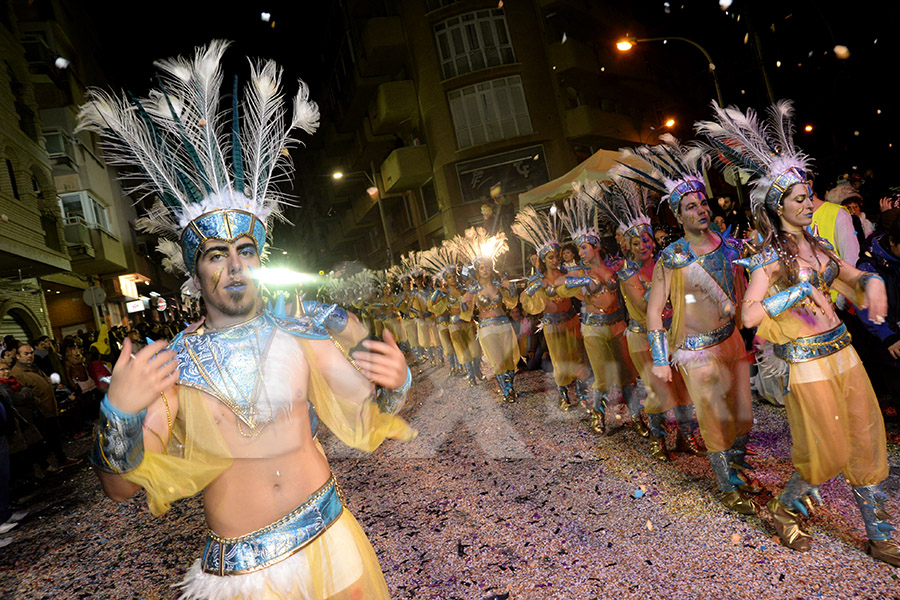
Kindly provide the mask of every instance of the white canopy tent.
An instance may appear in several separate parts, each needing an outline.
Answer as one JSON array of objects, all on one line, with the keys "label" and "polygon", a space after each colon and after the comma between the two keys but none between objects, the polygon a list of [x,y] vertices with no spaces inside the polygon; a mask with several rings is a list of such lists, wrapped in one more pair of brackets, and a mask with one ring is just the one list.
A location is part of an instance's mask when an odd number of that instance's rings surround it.
[{"label": "white canopy tent", "polygon": [[572,191],[572,182],[585,183],[589,181],[601,181],[607,178],[606,172],[618,162],[619,151],[600,150],[565,174],[557,178],[519,195],[520,208],[530,204],[542,204],[552,202],[568,196]]}]

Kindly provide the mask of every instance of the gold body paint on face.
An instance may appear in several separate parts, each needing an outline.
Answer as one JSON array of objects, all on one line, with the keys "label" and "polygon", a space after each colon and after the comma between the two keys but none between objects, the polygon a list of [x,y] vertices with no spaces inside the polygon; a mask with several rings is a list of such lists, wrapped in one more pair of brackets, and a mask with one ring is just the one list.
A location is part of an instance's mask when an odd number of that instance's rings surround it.
[{"label": "gold body paint on face", "polygon": [[801,204],[797,211],[796,216],[800,217],[799,216],[804,212],[804,207],[801,202]]},{"label": "gold body paint on face", "polygon": [[212,290],[214,291],[216,290],[222,274],[224,270],[224,267],[222,267],[216,271],[212,275],[213,286]]}]

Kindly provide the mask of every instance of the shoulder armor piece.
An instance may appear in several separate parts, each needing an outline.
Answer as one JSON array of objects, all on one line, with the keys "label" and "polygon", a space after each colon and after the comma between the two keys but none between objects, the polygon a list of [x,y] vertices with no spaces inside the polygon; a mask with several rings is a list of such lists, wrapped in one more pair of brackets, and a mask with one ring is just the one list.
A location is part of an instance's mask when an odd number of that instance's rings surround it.
[{"label": "shoulder armor piece", "polygon": [[295,336],[310,339],[329,339],[329,333],[323,325],[316,322],[311,316],[291,317],[277,317],[272,314],[271,318],[275,326],[280,330]]},{"label": "shoulder armor piece", "polygon": [[[770,246],[768,246],[760,252],[740,261],[734,261],[748,269],[747,270],[751,273],[759,268],[764,267],[778,260],[777,252]],[[746,266],[743,261],[748,261]]]},{"label": "shoulder armor piece", "polygon": [[689,243],[683,238],[680,239],[666,247],[661,253],[660,258],[666,268],[673,269],[683,268],[694,262],[697,258],[690,248]]},{"label": "shoulder armor piece", "polygon": [[631,278],[635,274],[640,270],[640,264],[630,261],[626,261],[622,268],[616,272],[617,276],[619,277],[620,281],[624,282]]}]

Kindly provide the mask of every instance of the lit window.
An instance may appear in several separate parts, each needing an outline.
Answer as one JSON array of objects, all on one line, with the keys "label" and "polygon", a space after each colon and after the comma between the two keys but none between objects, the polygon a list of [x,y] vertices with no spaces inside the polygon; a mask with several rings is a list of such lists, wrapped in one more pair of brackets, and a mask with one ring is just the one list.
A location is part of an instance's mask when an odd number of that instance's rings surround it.
[{"label": "lit window", "polygon": [[533,133],[520,76],[513,76],[489,81],[449,92],[448,97],[459,148],[463,148],[488,142]]}]

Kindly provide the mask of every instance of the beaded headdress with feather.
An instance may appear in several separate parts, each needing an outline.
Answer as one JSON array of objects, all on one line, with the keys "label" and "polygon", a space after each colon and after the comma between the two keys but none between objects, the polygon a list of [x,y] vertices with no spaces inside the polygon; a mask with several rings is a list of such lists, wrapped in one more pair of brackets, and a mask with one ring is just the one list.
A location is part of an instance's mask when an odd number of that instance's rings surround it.
[{"label": "beaded headdress with feather", "polygon": [[685,147],[670,133],[660,135],[660,143],[652,146],[646,145],[635,148],[626,148],[622,150],[624,158],[638,157],[650,165],[650,169],[640,169],[625,162],[619,162],[623,167],[620,177],[634,182],[660,194],[663,201],[667,201],[673,212],[677,214],[681,199],[687,194],[696,192],[705,194],[706,189],[701,170],[708,160],[703,150],[698,147]]},{"label": "beaded headdress with feather", "polygon": [[517,214],[511,227],[514,234],[536,248],[539,257],[541,262],[550,250],[559,251],[560,247],[559,238],[559,224],[554,211],[538,212],[533,206],[526,206]]},{"label": "beaded headdress with feather", "polygon": [[308,99],[309,89],[301,80],[289,114],[281,86],[282,69],[271,60],[250,61],[250,77],[240,101],[238,79],[225,90],[233,95],[230,113],[220,108],[223,81],[222,56],[230,43],[219,39],[197,48],[192,58],[178,57],[155,62],[159,86],[145,98],[92,89],[78,116],[78,130],[94,131],[103,138],[106,157],[110,164],[138,169],[142,181],[128,192],[158,198],[150,210],[135,223],[140,230],[165,236],[158,249],[165,255],[164,266],[193,275],[200,247],[208,238],[232,241],[245,235],[253,239],[262,256],[271,219],[279,216],[285,199],[273,184],[289,175],[291,166],[288,149],[297,143],[289,134],[296,127],[311,135],[319,125],[319,107]]},{"label": "beaded headdress with feather", "polygon": [[722,108],[713,100],[712,105],[715,120],[697,122],[694,129],[710,141],[705,150],[721,165],[733,165],[751,173],[750,192],[751,207],[754,211],[761,204],[775,211],[784,196],[794,184],[807,182],[807,174],[811,159],[793,144],[793,106],[791,100],[780,100],[768,108],[768,122],[761,122],[753,109],[742,112],[735,107]]},{"label": "beaded headdress with feather", "polygon": [[596,204],[589,191],[584,191],[585,187],[591,188],[596,184],[589,183],[585,185],[573,181],[573,194],[565,199],[563,203],[563,209],[559,215],[563,225],[577,246],[586,241],[596,247],[600,246],[600,236],[596,229],[595,223],[596,211]]},{"label": "beaded headdress with feather", "polygon": [[490,236],[483,227],[473,227],[465,230],[464,234],[455,236],[451,242],[455,247],[459,257],[476,266],[480,263],[492,263],[501,255],[509,250],[506,234],[502,231]]}]

